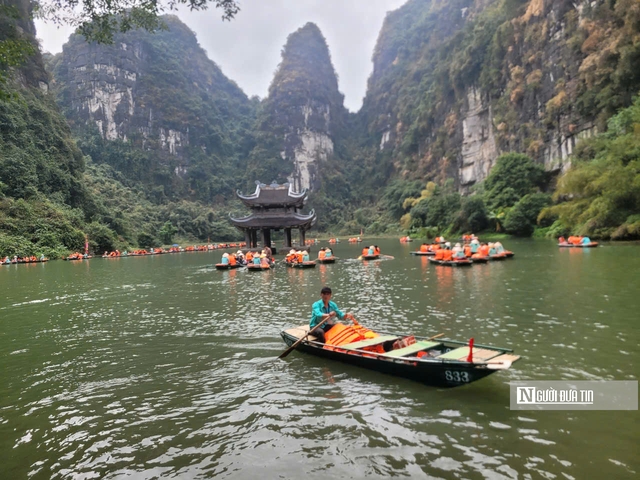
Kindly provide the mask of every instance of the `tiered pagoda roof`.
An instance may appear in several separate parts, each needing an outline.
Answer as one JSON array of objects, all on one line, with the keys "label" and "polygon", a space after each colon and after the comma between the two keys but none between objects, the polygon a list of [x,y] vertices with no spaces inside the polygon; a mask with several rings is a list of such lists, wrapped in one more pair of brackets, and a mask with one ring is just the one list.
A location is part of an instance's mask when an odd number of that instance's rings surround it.
[{"label": "tiered pagoda roof", "polygon": [[274,182],[270,186],[256,181],[256,191],[251,195],[243,195],[240,191],[236,192],[237,196],[252,210],[252,214],[239,218],[229,215],[231,223],[239,229],[274,229],[293,228],[310,229],[316,222],[317,218],[314,209],[307,214],[303,214],[298,211],[306,203],[308,192],[306,188],[301,192],[294,192],[291,184],[285,183],[281,185]]},{"label": "tiered pagoda roof", "polygon": [[289,183],[285,183],[281,185],[274,182],[270,186],[256,181],[257,186],[255,192],[250,195],[243,195],[238,189],[237,195],[244,204],[250,208],[262,207],[266,208],[289,207],[293,207],[302,208],[306,202],[308,192],[306,188],[301,192],[293,192],[293,185]]}]

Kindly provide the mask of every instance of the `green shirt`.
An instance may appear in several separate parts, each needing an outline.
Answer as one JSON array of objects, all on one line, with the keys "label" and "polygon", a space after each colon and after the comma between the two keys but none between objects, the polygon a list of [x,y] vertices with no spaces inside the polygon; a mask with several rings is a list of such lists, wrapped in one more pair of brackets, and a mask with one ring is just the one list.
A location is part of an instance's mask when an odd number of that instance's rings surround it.
[{"label": "green shirt", "polygon": [[309,324],[311,329],[312,328],[322,321],[322,316],[330,313],[335,311],[339,319],[343,319],[345,314],[339,309],[335,302],[329,300],[327,308],[325,306],[323,300],[319,300],[312,304],[312,314],[311,319]]}]

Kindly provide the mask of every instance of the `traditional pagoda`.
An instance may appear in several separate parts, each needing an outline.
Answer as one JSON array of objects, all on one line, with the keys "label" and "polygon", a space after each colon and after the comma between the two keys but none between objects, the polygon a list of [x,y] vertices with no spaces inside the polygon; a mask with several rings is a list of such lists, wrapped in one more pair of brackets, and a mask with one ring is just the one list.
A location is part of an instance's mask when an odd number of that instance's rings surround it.
[{"label": "traditional pagoda", "polygon": [[294,192],[291,183],[278,184],[274,182],[268,185],[256,181],[256,191],[250,195],[243,195],[240,191],[236,192],[237,197],[253,212],[249,215],[241,218],[235,218],[230,215],[230,220],[236,228],[243,231],[246,243],[248,248],[257,248],[258,230],[262,230],[262,245],[271,246],[271,230],[278,231],[283,228],[285,237],[284,244],[285,248],[291,248],[291,231],[293,227],[299,229],[301,246],[305,246],[305,234],[316,222],[316,215],[313,209],[307,215],[299,213],[306,203],[308,193],[306,188],[301,192]]}]

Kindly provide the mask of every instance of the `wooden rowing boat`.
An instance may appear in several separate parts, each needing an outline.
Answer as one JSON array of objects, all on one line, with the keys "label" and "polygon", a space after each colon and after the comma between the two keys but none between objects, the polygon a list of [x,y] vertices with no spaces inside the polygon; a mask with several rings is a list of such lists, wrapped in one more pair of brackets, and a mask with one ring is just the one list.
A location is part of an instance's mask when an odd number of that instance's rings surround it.
[{"label": "wooden rowing boat", "polygon": [[[422,337],[414,337],[415,343],[397,348],[397,341],[407,337],[401,334],[381,334],[375,338],[362,340],[337,346],[318,343],[313,335],[307,336],[295,349],[324,358],[343,362],[383,373],[405,378],[438,387],[454,387],[467,384],[481,379],[499,370],[506,370],[521,357],[512,354],[511,349],[476,344],[471,350],[472,358],[468,362],[470,349],[467,343],[453,340],[433,340]],[[289,347],[309,333],[309,325],[301,325],[281,332],[281,337]]]},{"label": "wooden rowing boat", "polygon": [[250,271],[267,271],[275,267],[274,266],[273,264],[272,264],[268,266],[259,264],[248,264],[246,268]]},{"label": "wooden rowing boat", "polygon": [[218,263],[219,264],[215,264],[215,268],[218,270],[227,270],[240,268],[246,266],[238,263],[234,265]]},{"label": "wooden rowing boat", "polygon": [[373,255],[362,255],[362,260],[376,260],[380,258],[380,256],[379,254],[375,254]]},{"label": "wooden rowing boat", "polygon": [[317,262],[313,261],[306,261],[301,263],[297,262],[285,262],[285,263],[288,267],[295,268],[301,268],[305,269],[310,268],[315,268]]},{"label": "wooden rowing boat", "polygon": [[433,258],[428,258],[429,262],[437,265],[444,266],[458,267],[467,266],[471,266],[473,262],[469,259],[453,260],[437,260]]},{"label": "wooden rowing boat", "polygon": [[488,256],[484,256],[474,257],[473,256],[469,258],[472,262],[473,263],[488,263],[489,259],[489,257]]},{"label": "wooden rowing boat", "polygon": [[587,244],[580,244],[560,243],[559,242],[558,247],[580,248],[593,248],[598,246],[598,242],[591,242]]},{"label": "wooden rowing boat", "polygon": [[329,257],[331,258],[317,259],[317,261],[318,263],[323,264],[332,264],[336,262],[336,258],[334,257]]}]

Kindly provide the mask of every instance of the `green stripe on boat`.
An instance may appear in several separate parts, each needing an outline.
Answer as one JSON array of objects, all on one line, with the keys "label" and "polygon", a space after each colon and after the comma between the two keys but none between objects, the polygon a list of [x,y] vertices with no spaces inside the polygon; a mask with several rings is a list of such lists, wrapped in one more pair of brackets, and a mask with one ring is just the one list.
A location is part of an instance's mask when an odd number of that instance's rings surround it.
[{"label": "green stripe on boat", "polygon": [[437,342],[425,341],[419,341],[404,348],[393,350],[382,355],[385,357],[390,357],[395,358],[404,356],[419,352],[419,351],[428,349],[442,344]]}]

